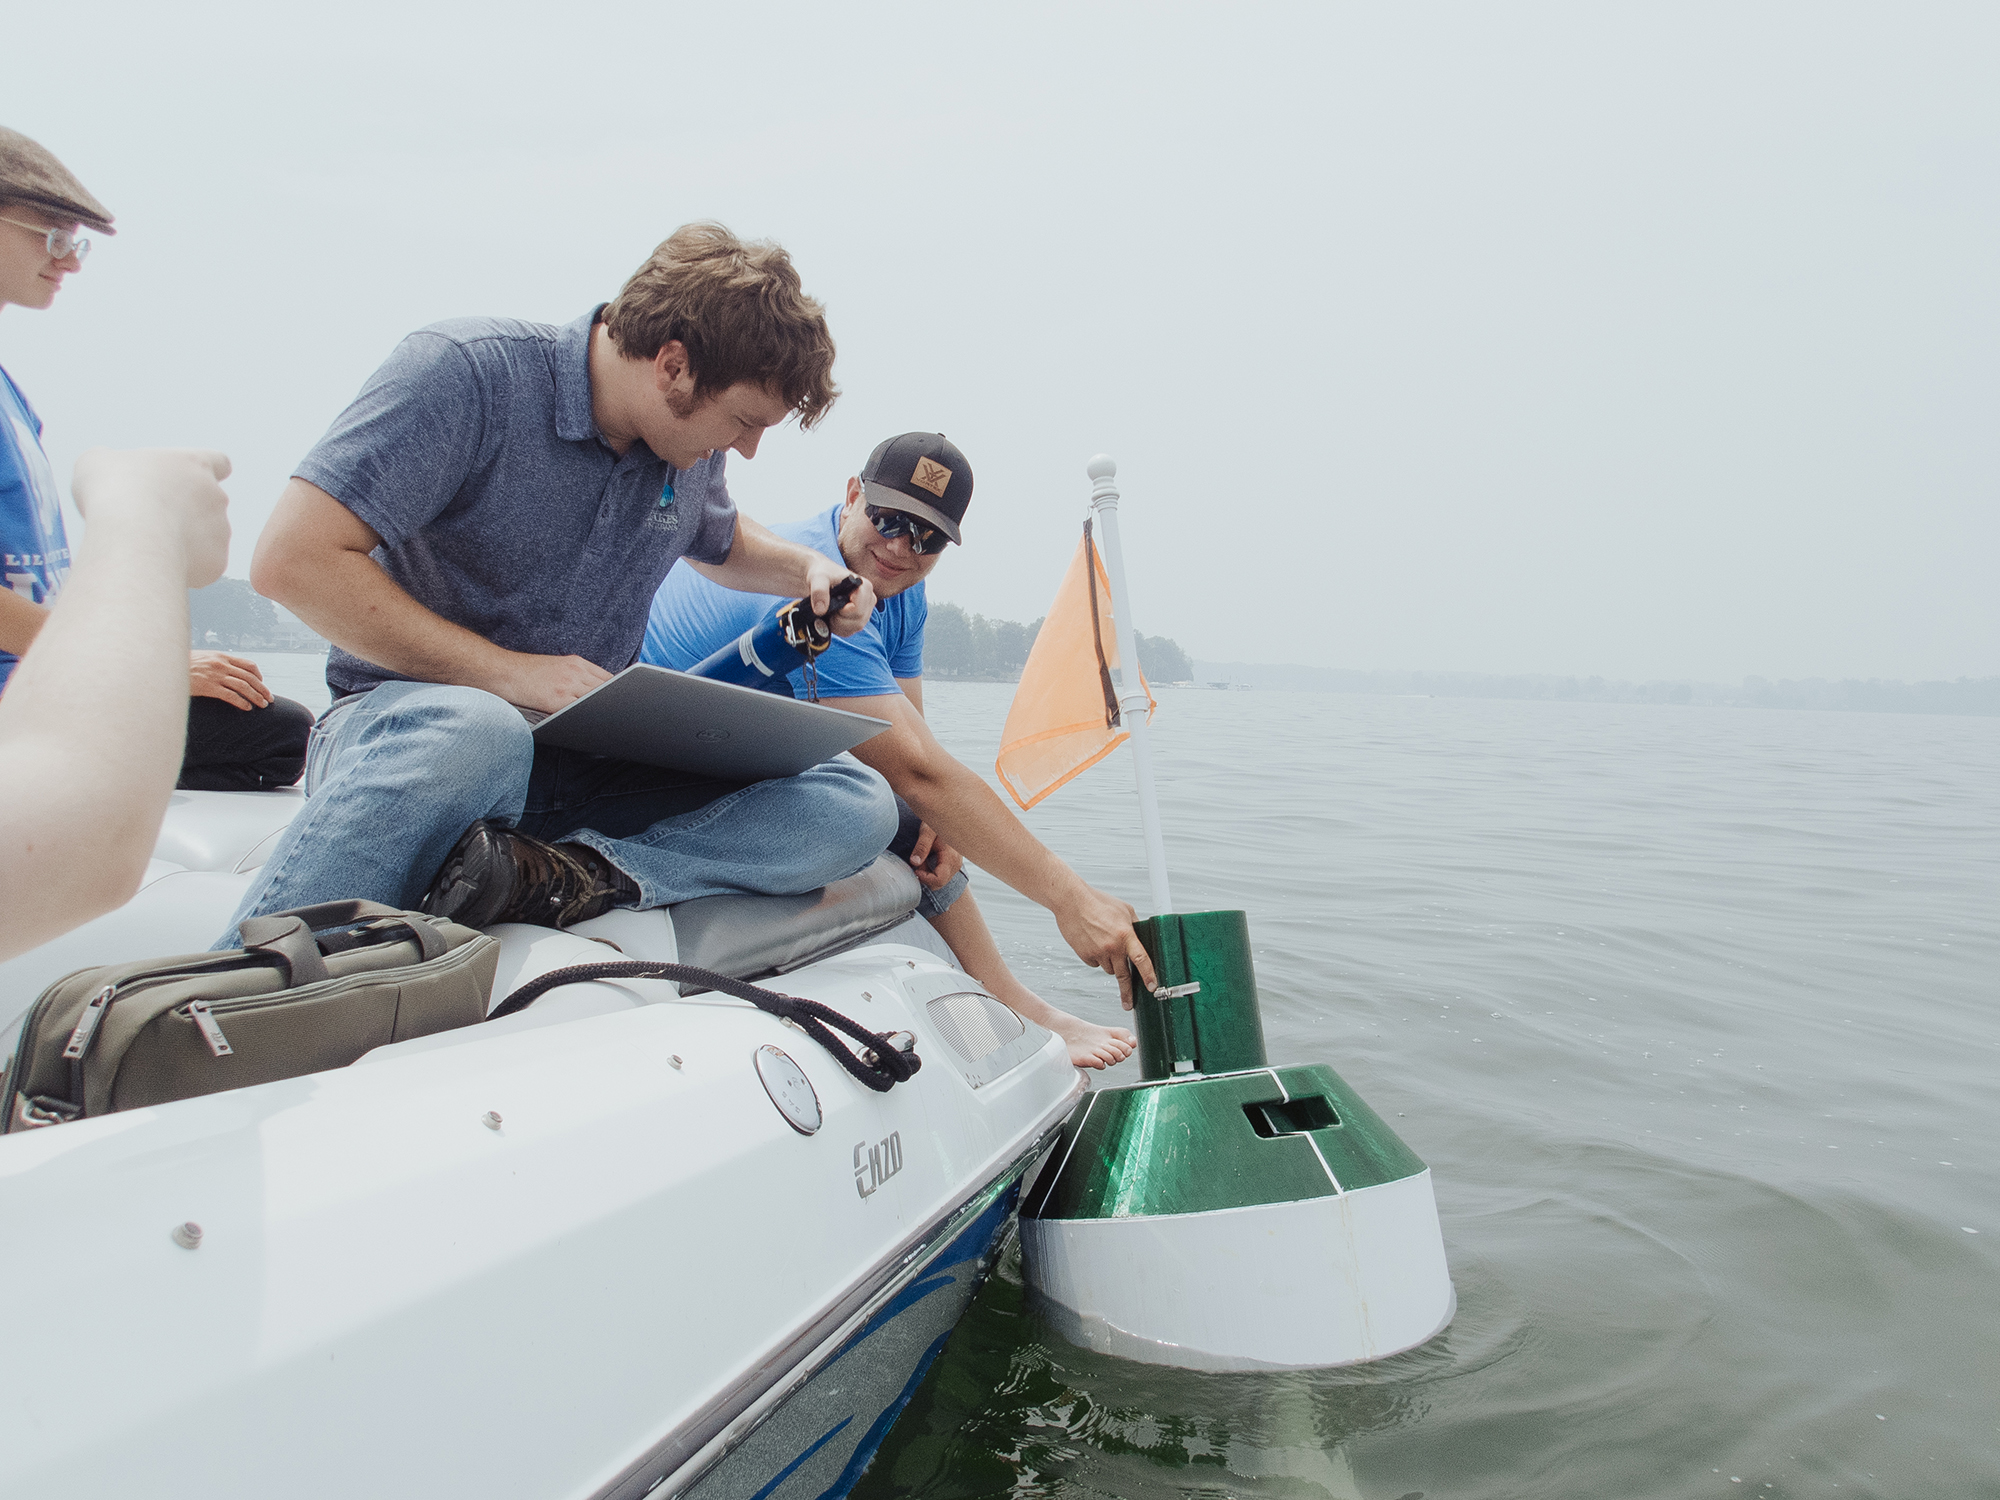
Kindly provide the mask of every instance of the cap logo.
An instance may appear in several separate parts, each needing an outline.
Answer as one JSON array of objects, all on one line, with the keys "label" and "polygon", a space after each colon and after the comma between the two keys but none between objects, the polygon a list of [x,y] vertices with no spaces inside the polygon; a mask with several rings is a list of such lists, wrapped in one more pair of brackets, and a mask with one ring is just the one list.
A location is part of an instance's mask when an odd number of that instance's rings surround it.
[{"label": "cap logo", "polygon": [[939,498],[943,498],[953,475],[951,470],[927,457],[920,457],[910,482]]}]

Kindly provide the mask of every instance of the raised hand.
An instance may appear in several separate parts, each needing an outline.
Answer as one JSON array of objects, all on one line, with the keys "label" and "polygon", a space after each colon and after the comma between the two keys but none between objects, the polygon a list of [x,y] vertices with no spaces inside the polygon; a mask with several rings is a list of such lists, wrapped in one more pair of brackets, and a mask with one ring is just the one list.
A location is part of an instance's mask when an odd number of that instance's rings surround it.
[{"label": "raised hand", "polygon": [[[808,586],[806,595],[814,614],[826,616],[833,586],[852,576],[845,565],[814,553],[812,562],[808,567]],[[836,636],[847,637],[856,634],[868,623],[877,602],[872,585],[863,579],[841,610],[831,616],[829,622]]]},{"label": "raised hand", "polygon": [[220,483],[232,472],[229,458],[215,451],[162,449],[121,451],[92,448],[77,459],[72,479],[72,496],[91,527],[146,533],[176,550],[189,588],[205,587],[221,576],[227,560],[230,531],[226,513],[228,501]]}]

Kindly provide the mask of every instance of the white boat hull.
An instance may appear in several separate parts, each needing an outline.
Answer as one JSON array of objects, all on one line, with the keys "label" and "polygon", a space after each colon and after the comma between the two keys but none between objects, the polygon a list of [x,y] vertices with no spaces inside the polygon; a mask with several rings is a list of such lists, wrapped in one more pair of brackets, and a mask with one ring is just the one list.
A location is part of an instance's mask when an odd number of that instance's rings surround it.
[{"label": "white boat hull", "polygon": [[[923,1070],[885,1095],[867,1090],[799,1030],[717,994],[679,999],[659,980],[567,986],[508,1020],[384,1048],[353,1067],[0,1137],[0,1271],[15,1294],[7,1328],[18,1380],[0,1411],[0,1495],[259,1497],[616,1497],[685,1494],[793,1499],[846,1493],[973,1293],[1009,1223],[1020,1179],[1083,1091],[1059,1038],[1032,1028],[979,1063],[948,1046],[934,1001],[977,988],[924,946],[877,940],[768,982],[835,1007],[876,1032],[914,1031]],[[505,986],[560,965],[620,956],[578,935],[506,928]],[[824,1123],[810,1136],[790,1125],[759,1081],[752,1055],[780,1047],[812,1083]],[[197,909],[234,900],[221,872],[172,874]],[[208,933],[185,930],[157,952],[197,948]],[[189,1221],[202,1227],[193,1250],[172,1235]],[[99,949],[117,947],[117,923],[105,918]]]}]

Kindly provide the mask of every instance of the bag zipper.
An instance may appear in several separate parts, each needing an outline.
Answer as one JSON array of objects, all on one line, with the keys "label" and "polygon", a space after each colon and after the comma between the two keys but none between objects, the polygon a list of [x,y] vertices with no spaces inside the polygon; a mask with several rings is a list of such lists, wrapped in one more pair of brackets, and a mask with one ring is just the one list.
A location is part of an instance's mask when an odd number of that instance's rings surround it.
[{"label": "bag zipper", "polygon": [[116,985],[106,985],[88,1002],[65,1047],[62,1056],[73,1063],[83,1059],[108,1007],[116,992]]},{"label": "bag zipper", "polygon": [[83,1060],[103,1018],[116,994],[116,984],[105,986],[88,1002],[65,1047],[62,1055],[68,1062],[70,1102],[77,1104],[80,1113],[85,1094]]},{"label": "bag zipper", "polygon": [[[91,998],[64,1048],[62,1056],[69,1064],[68,1098],[62,1101],[75,1107],[79,1118],[83,1115],[85,1087],[83,1074],[87,1055],[109,1006],[117,1000],[160,984],[200,975],[233,972],[247,966],[240,957],[232,961],[194,964],[173,972],[136,976],[121,990],[117,984],[107,985]],[[40,1018],[32,1012],[17,1044],[17,1055],[29,1044],[29,1027]],[[226,1050],[228,1045],[225,1037],[221,1043]],[[215,1027],[217,1037],[221,1037],[220,1028]],[[211,1051],[216,1044],[210,1039]]]},{"label": "bag zipper", "polygon": [[233,1050],[212,1012],[210,1003],[205,1001],[191,1001],[185,1008],[214,1056],[220,1058],[232,1055]]}]

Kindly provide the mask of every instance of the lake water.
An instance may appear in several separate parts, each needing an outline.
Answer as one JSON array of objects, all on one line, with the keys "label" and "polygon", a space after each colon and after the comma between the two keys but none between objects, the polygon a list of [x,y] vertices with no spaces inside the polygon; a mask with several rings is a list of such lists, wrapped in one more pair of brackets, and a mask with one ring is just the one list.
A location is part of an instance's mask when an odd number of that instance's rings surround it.
[{"label": "lake water", "polygon": [[[1155,730],[1176,906],[1249,910],[1272,1060],[1331,1062],[1432,1166],[1460,1311],[1427,1347],[1373,1366],[1314,1374],[1217,1376],[1134,1365],[1074,1348],[1031,1313],[1011,1253],[933,1369],[858,1492],[864,1496],[1363,1497],[1968,1497],[2000,1492],[2000,719],[1297,694],[1164,692]],[[1029,825],[1094,883],[1140,901],[1146,889],[1128,756],[1120,753],[1027,815]],[[982,878],[978,895],[1022,978],[1070,1010],[1114,1020],[1115,989],[1076,963],[1041,910]],[[989,775],[1010,687],[936,682],[927,688],[928,714],[947,746]],[[317,661],[264,656],[274,687],[306,698]]]},{"label": "lake water", "polygon": [[[865,1496],[1382,1497],[1995,1496],[2000,1483],[2000,720],[1253,692],[1165,692],[1155,726],[1176,907],[1248,909],[1272,1059],[1331,1062],[1432,1166],[1460,1312],[1430,1346],[1379,1365],[1317,1375],[1204,1375],[1138,1366],[1076,1349],[1026,1311],[1013,1258],[958,1331],[864,1483]],[[1047,800],[1026,821],[1093,882],[1139,901],[1146,889],[1128,756],[1119,754]],[[1116,993],[1075,963],[1042,911],[982,879],[979,896],[1023,977],[1057,1004],[1110,1020]],[[930,719],[959,757],[989,772],[1010,688],[939,683],[926,690]]]}]

